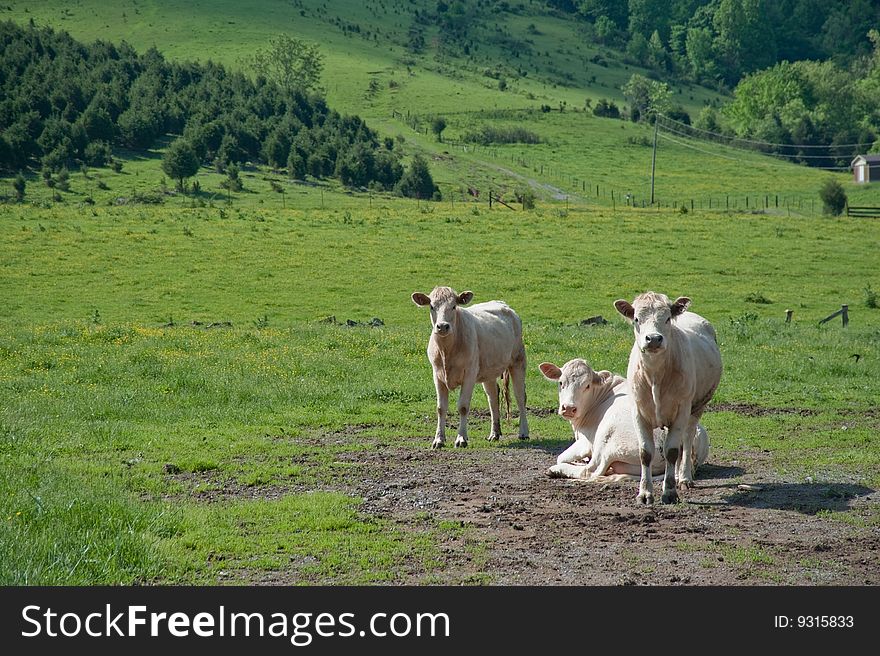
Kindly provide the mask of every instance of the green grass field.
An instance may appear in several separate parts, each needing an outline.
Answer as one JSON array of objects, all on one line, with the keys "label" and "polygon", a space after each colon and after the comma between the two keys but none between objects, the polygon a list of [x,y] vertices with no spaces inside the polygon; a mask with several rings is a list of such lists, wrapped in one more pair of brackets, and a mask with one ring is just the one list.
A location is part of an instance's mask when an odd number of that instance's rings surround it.
[{"label": "green grass field", "polygon": [[[530,406],[553,408],[556,392],[537,373],[538,362],[582,356],[601,367],[624,371],[631,338],[630,329],[613,315],[612,301],[650,287],[694,298],[694,307],[718,327],[726,370],[716,402],[810,409],[813,414],[746,417],[730,412],[707,413],[705,420],[718,448],[770,449],[775,470],[834,481],[841,476],[878,486],[877,418],[868,412],[880,392],[876,346],[880,311],[864,306],[864,288],[879,286],[872,249],[878,225],[841,220],[626,210],[517,213],[398,203],[394,207],[338,211],[233,210],[156,208],[8,208],[0,227],[1,294],[5,304],[0,342],[0,385],[5,399],[0,417],[1,579],[6,583],[235,582],[300,564],[298,581],[387,582],[396,580],[401,561],[417,559],[428,576],[435,564],[434,540],[446,527],[429,522],[425,531],[412,535],[357,514],[357,500],[332,491],[359,471],[340,454],[392,446],[426,449],[433,431],[433,387],[424,353],[429,321],[408,296],[442,282],[474,290],[478,300],[505,298],[524,318],[528,354]],[[568,426],[552,416],[533,420],[533,440],[551,445],[567,438]],[[358,426],[357,438],[317,449],[313,437]],[[845,302],[850,303],[850,327],[816,322]],[[379,316],[384,327],[349,327],[321,322],[330,315],[363,323]],[[577,321],[597,313],[612,320],[604,327],[581,329]],[[505,449],[482,440],[482,423],[476,420],[474,448]],[[222,495],[230,489],[276,491],[270,495]],[[185,493],[194,484],[213,502],[195,501]],[[783,324],[786,308],[795,309],[793,324]],[[474,407],[485,408],[485,398],[475,393]],[[233,327],[206,328],[229,320]]]}]

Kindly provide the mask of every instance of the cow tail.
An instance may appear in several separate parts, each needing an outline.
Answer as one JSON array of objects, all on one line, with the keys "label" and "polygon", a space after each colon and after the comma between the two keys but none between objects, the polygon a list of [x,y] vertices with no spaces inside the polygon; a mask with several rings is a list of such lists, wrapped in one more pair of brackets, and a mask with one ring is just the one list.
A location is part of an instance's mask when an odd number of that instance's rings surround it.
[{"label": "cow tail", "polygon": [[[504,382],[503,395],[506,406],[506,415],[508,422],[511,418],[510,401],[510,375],[509,370],[505,370],[502,375],[502,381]],[[499,396],[502,396],[502,389],[499,384]]]}]

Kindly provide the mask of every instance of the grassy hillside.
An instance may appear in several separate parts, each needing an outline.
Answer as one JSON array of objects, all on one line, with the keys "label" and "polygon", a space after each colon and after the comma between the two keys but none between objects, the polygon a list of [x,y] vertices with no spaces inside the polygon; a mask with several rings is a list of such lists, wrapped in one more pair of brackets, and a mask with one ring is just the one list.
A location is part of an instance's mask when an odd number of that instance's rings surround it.
[{"label": "grassy hillside", "polygon": [[[611,51],[598,51],[582,42],[574,24],[547,14],[539,5],[527,5],[518,13],[498,13],[493,22],[477,21],[471,30],[482,37],[468,55],[441,42],[436,28],[423,27],[425,46],[420,54],[406,49],[415,11],[429,6],[421,1],[400,6],[382,3],[256,2],[123,2],[109,9],[104,3],[82,0],[76,4],[12,2],[0,16],[51,25],[82,39],[127,40],[140,50],[155,46],[172,59],[211,59],[235,66],[281,30],[319,44],[326,59],[324,83],[331,106],[365,117],[382,134],[405,139],[404,152],[422,151],[432,156],[433,171],[443,193],[462,197],[468,188],[505,193],[509,199],[517,189],[530,188],[545,200],[568,198],[570,203],[615,205],[628,195],[639,202],[650,198],[651,128],[615,120],[597,118],[583,108],[585,101],[607,97],[623,105],[620,86],[636,69],[623,65]],[[742,209],[769,201],[774,212],[818,213],[816,192],[825,178],[836,175],[845,185],[852,204],[880,204],[878,186],[853,185],[847,173],[832,174],[702,142],[688,142],[689,147],[661,139],[656,172],[655,198],[666,204],[681,204]],[[84,182],[82,193],[98,200],[154,190],[161,184],[157,158],[132,162],[128,169],[137,179],[101,172],[113,192],[110,196]],[[545,141],[540,145],[473,148],[454,143],[464,132],[486,124],[526,126]],[[715,95],[702,88],[676,88],[675,99],[694,114]],[[431,117],[440,114],[450,124],[440,145],[428,128]],[[221,194],[218,185],[205,170],[201,188]],[[274,200],[262,196],[263,183],[251,186],[265,204]],[[308,197],[310,189],[298,188],[291,193]],[[499,78],[506,80],[507,91],[499,91]],[[51,193],[36,194],[37,199],[51,200]],[[553,109],[547,114],[539,110],[542,104]],[[258,201],[252,194],[242,202]]]}]

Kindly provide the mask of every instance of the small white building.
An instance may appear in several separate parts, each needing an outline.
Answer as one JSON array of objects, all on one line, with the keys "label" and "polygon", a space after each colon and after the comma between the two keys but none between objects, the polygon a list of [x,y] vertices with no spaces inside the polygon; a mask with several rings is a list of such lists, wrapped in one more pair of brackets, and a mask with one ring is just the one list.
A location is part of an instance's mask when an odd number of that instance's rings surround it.
[{"label": "small white building", "polygon": [[870,154],[868,155],[859,155],[852,160],[851,167],[853,171],[855,183],[863,183],[880,182],[880,155],[876,154]]}]

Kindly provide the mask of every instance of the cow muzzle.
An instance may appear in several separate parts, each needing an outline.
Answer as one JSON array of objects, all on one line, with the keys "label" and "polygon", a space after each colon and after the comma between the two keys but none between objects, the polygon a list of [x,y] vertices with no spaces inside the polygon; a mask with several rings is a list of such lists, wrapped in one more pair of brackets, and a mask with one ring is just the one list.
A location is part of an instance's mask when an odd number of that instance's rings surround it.
[{"label": "cow muzzle", "polygon": [[652,334],[645,335],[641,350],[643,352],[654,353],[663,350],[665,347],[665,340],[661,334],[654,333]]},{"label": "cow muzzle", "polygon": [[568,419],[575,417],[577,413],[577,407],[574,405],[568,405],[564,404],[560,406],[559,413],[562,416]]},{"label": "cow muzzle", "polygon": [[444,322],[440,322],[435,325],[435,333],[440,336],[444,336],[450,334],[451,327],[449,323]]}]

